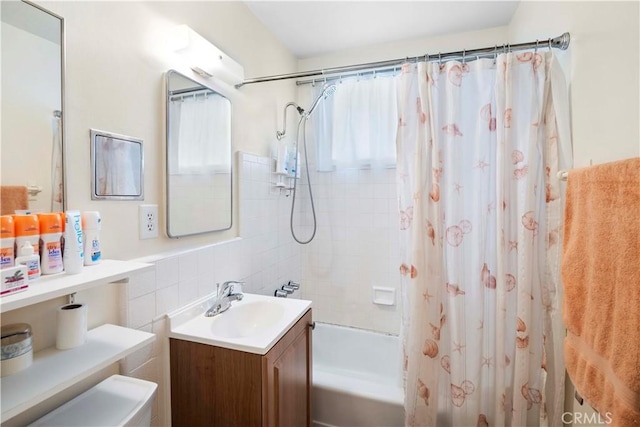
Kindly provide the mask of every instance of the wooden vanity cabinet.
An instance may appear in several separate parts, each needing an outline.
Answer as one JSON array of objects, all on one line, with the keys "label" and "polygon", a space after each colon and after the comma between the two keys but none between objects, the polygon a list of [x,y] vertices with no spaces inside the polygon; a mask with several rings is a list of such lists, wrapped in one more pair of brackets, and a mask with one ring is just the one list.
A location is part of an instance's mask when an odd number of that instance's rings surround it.
[{"label": "wooden vanity cabinet", "polygon": [[232,427],[302,427],[311,425],[311,398],[310,394],[312,378],[311,329],[312,316],[310,308],[301,319],[264,355],[255,354],[176,339],[170,339],[172,426],[177,427],[183,426]]}]

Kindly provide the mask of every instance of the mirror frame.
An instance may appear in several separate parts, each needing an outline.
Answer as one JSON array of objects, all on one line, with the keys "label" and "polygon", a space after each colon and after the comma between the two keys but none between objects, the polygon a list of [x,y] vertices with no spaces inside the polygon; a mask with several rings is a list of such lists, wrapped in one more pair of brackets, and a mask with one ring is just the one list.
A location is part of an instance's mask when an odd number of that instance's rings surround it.
[{"label": "mirror frame", "polygon": [[[91,196],[92,200],[144,200],[144,141],[140,138],[132,137],[94,129],[90,129],[90,136],[91,168]],[[127,143],[138,147],[140,158],[137,164],[132,164],[133,168],[129,171],[137,176],[139,183],[138,193],[134,194],[101,194],[98,189],[99,185],[98,174],[99,170],[98,159],[98,138],[102,138],[108,139],[115,139],[122,143]],[[123,166],[116,164],[108,165],[119,170],[118,166]]]},{"label": "mirror frame", "polygon": [[60,22],[60,60],[61,82],[60,100],[61,110],[61,135],[62,157],[62,178],[63,184],[62,193],[62,212],[66,211],[67,207],[67,177],[66,134],[66,98],[65,94],[66,58],[66,42],[65,19],[61,16],[29,0],[21,0],[22,2],[43,12],[59,20]]},{"label": "mirror frame", "polygon": [[234,169],[233,152],[233,111],[231,107],[230,112],[230,125],[231,129],[230,148],[230,194],[230,215],[228,227],[212,229],[200,232],[186,234],[174,235],[170,234],[170,202],[171,192],[169,184],[169,141],[171,130],[169,111],[170,94],[169,87],[169,77],[174,74],[212,91],[227,99],[232,107],[231,100],[218,90],[213,88],[209,85],[204,84],[189,77],[174,69],[169,69],[165,74],[164,82],[165,84],[165,100],[164,104],[165,110],[165,172],[166,202],[165,210],[166,214],[166,233],[169,238],[176,239],[184,237],[200,235],[215,232],[228,230],[233,227],[233,210],[234,206],[233,189],[233,185],[234,181],[233,176]]}]

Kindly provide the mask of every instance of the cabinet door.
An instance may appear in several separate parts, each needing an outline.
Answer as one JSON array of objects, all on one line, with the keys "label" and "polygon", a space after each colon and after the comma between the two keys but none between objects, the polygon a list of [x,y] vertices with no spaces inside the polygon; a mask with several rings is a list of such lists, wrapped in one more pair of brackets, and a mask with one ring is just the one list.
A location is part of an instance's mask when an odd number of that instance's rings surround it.
[{"label": "cabinet door", "polygon": [[270,427],[297,427],[310,426],[311,418],[311,401],[310,396],[312,368],[311,343],[312,339],[310,326],[312,318],[310,309],[264,358],[263,384],[264,398],[263,425]]},{"label": "cabinet door", "polygon": [[258,427],[262,425],[262,356],[213,346],[170,338],[171,387],[172,425],[176,427]]}]

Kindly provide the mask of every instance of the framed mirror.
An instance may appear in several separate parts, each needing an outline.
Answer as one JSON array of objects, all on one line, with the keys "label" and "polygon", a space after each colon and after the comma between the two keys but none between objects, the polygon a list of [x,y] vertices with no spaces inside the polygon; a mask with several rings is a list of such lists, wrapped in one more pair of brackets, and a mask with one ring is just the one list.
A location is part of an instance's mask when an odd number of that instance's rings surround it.
[{"label": "framed mirror", "polygon": [[63,211],[65,207],[64,158],[64,22],[63,18],[35,4],[24,1],[1,1],[0,5],[1,29],[1,124],[0,150],[1,156],[1,173],[0,182],[3,187],[15,187],[21,190],[26,187],[28,198],[26,209],[35,212]]},{"label": "framed mirror", "polygon": [[213,89],[191,79],[174,70],[166,72],[166,110],[167,138],[166,155],[167,215],[167,235],[172,238],[223,230],[231,228],[232,222],[232,152],[231,129],[231,103],[229,99]]}]

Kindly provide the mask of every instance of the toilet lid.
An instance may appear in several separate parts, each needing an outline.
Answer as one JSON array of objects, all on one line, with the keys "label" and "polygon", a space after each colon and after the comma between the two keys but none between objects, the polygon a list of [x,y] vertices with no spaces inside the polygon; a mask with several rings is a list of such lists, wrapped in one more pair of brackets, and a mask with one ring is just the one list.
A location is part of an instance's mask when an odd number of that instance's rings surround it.
[{"label": "toilet lid", "polygon": [[33,423],[31,426],[64,427],[122,426],[138,414],[143,407],[153,396],[157,387],[155,383],[134,378],[117,375],[114,375],[107,379]]}]

